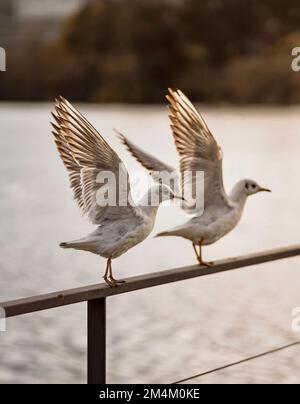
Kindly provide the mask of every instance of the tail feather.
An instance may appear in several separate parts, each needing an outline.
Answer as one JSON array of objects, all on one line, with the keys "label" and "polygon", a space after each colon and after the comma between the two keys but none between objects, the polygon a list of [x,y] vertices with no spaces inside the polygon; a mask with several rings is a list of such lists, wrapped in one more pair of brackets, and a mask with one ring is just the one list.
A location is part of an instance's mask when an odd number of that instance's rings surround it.
[{"label": "tail feather", "polygon": [[80,250],[89,251],[93,252],[96,248],[96,243],[91,240],[85,239],[80,239],[82,240],[78,240],[67,242],[63,242],[59,244],[60,247],[64,249],[73,249]]},{"label": "tail feather", "polygon": [[162,237],[172,236],[177,235],[173,233],[175,232],[169,231],[165,231],[163,232],[162,232],[156,235],[155,238]]},{"label": "tail feather", "polygon": [[60,247],[65,249],[72,248],[76,248],[74,247],[78,246],[79,243],[77,242],[78,243],[74,242],[63,242],[59,244]]}]

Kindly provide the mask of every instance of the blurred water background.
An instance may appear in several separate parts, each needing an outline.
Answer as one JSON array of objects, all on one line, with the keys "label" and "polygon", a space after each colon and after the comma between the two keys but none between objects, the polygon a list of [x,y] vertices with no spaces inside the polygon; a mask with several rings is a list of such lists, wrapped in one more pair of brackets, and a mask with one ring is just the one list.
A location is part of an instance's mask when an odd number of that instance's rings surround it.
[{"label": "blurred water background", "polygon": [[[300,258],[283,261],[138,292],[108,299],[108,381],[113,383],[148,382],[168,383],[296,340],[300,337],[291,331],[292,309],[300,305],[299,284]],[[106,261],[89,253],[60,250],[59,242],[75,238],[89,232],[93,227],[82,218],[72,198],[66,173],[55,148],[49,126],[51,104],[4,104],[0,105],[0,157],[1,163],[0,186],[0,301],[101,282]],[[224,150],[224,170],[225,184],[228,191],[239,178],[249,177],[272,189],[274,194],[254,196],[250,199],[239,227],[225,238],[205,250],[205,258],[212,260],[299,243],[299,170],[300,166],[299,107],[252,107],[244,108],[222,107],[201,107],[201,111]],[[7,333],[0,333],[0,383],[86,383],[86,305],[81,304],[8,320]],[[112,129],[116,127],[124,132],[134,141],[169,163],[176,165],[178,160],[171,136],[166,109],[158,106],[82,105],[82,110],[126,162],[130,173],[140,168],[119,143]],[[123,277],[194,264],[195,260],[191,245],[184,240],[172,238],[158,240],[151,237],[115,262],[116,276]],[[299,347],[197,380],[202,383],[298,383],[300,378]],[[154,233],[182,223],[187,217],[176,207],[161,207]]]}]

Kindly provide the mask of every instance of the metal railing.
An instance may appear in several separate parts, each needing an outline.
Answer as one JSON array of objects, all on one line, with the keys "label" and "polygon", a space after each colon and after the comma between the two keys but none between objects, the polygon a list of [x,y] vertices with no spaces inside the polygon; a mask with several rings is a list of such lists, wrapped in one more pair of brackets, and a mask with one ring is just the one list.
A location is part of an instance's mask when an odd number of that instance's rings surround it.
[{"label": "metal railing", "polygon": [[126,279],[126,283],[112,289],[105,284],[99,284],[61,291],[59,292],[10,301],[0,303],[0,307],[4,309],[7,318],[41,311],[83,302],[87,302],[88,316],[88,335],[87,339],[88,363],[88,384],[106,384],[106,299],[110,297],[152,287],[199,277],[207,276],[264,263],[294,257],[300,255],[300,245],[284,248],[227,259],[215,262],[214,266],[209,268],[205,268],[197,266],[191,266],[134,277]]}]

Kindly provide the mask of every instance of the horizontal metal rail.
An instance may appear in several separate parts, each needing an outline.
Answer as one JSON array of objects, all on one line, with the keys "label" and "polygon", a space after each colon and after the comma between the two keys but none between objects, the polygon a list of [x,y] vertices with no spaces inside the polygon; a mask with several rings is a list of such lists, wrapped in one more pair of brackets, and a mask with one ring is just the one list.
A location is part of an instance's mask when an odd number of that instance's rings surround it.
[{"label": "horizontal metal rail", "polygon": [[106,298],[112,296],[152,287],[228,271],[241,268],[300,255],[300,245],[288,247],[224,260],[216,262],[213,267],[207,268],[196,266],[185,267],[126,279],[126,283],[115,288],[111,288],[104,284],[100,284],[73,289],[11,301],[0,303],[0,307],[4,309],[7,317],[12,317],[64,306],[82,302],[87,302],[88,317],[87,326],[87,355],[88,361],[87,366],[88,384],[106,384]]},{"label": "horizontal metal rail", "polygon": [[45,310],[92,300],[101,299],[130,292],[194,278],[206,276],[273,261],[292,257],[300,255],[300,245],[297,245],[268,251],[217,261],[212,268],[207,268],[196,266],[192,266],[143,275],[126,279],[126,283],[112,289],[105,284],[99,284],[56,292],[12,301],[0,302],[0,306],[4,309],[7,317],[12,317]]}]

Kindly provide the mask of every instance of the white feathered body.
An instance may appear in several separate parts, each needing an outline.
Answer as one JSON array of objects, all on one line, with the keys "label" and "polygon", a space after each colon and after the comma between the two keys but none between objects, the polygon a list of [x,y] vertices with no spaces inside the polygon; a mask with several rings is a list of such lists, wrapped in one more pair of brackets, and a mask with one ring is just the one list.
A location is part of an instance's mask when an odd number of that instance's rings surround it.
[{"label": "white feathered body", "polygon": [[152,231],[155,223],[157,208],[148,209],[139,208],[137,215],[133,218],[124,218],[113,221],[109,220],[104,221],[96,230],[85,238],[61,244],[62,248],[72,248],[72,249],[88,251],[106,258],[110,258],[114,259],[119,257],[138,244],[145,240]]},{"label": "white feathered body", "polygon": [[241,219],[245,204],[245,200],[240,200],[239,202],[233,203],[231,207],[221,209],[209,208],[204,211],[203,215],[194,217],[184,224],[178,227],[160,234],[157,236],[175,236],[182,237],[191,241],[195,244],[210,245],[216,242],[234,229]]}]

